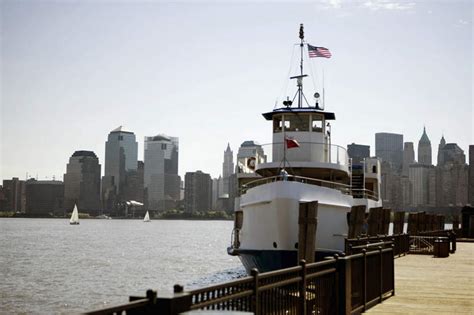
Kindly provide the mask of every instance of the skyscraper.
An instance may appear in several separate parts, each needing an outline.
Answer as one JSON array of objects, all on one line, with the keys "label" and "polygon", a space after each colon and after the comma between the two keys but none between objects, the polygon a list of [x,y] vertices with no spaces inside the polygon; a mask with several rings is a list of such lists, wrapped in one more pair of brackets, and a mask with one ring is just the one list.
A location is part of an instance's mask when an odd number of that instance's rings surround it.
[{"label": "skyscraper", "polygon": [[171,137],[161,134],[160,135],[149,137],[145,137],[144,156],[144,185],[146,192],[146,198],[145,203],[148,209],[162,211],[174,208],[176,206],[176,202],[180,200],[180,178],[178,174],[179,139],[176,137]]},{"label": "skyscraper", "polygon": [[439,166],[444,164],[443,157],[444,159],[443,152],[444,147],[446,144],[446,142],[443,135],[438,146],[437,164]]},{"label": "skyscraper", "polygon": [[58,215],[64,215],[64,209],[63,203],[64,197],[64,184],[60,181],[40,181],[32,179],[26,181],[26,214],[30,216],[42,216],[51,214]]},{"label": "skyscraper", "polygon": [[414,148],[413,142],[405,142],[404,145],[403,155],[402,174],[404,176],[408,176],[409,170],[409,166],[414,163],[415,163],[415,159]]},{"label": "skyscraper", "polygon": [[75,204],[77,204],[79,211],[88,213],[92,215],[98,215],[101,209],[100,200],[100,184],[101,166],[95,153],[91,151],[76,151],[70,158],[64,177],[64,206],[67,211],[71,212]]},{"label": "skyscraper", "polygon": [[418,144],[418,163],[424,165],[432,165],[432,152],[431,143],[426,133],[426,128],[424,127],[422,136],[421,137]]},{"label": "skyscraper", "polygon": [[195,172],[187,172],[185,175],[185,212],[188,213],[202,212],[206,212],[210,210],[212,206],[212,181],[210,175],[202,172],[203,171],[197,171]]},{"label": "skyscraper", "polygon": [[234,173],[233,152],[230,148],[229,142],[227,148],[224,152],[223,173],[222,172],[223,182],[223,194],[229,194],[229,177]]},{"label": "skyscraper", "polygon": [[375,146],[376,156],[384,161],[389,162],[392,168],[396,172],[400,172],[402,167],[403,155],[403,135],[399,134],[387,133],[375,133]]},{"label": "skyscraper", "polygon": [[468,203],[470,203],[472,207],[473,205],[474,207],[474,145],[470,145],[469,148],[469,170],[468,179],[469,177],[468,184]]},{"label": "skyscraper", "polygon": [[111,210],[115,208],[117,202],[125,200],[122,192],[128,171],[136,171],[137,169],[138,143],[134,133],[126,130],[121,126],[120,126],[109,133],[105,148],[105,167],[104,176],[102,180],[102,198],[105,210]]}]

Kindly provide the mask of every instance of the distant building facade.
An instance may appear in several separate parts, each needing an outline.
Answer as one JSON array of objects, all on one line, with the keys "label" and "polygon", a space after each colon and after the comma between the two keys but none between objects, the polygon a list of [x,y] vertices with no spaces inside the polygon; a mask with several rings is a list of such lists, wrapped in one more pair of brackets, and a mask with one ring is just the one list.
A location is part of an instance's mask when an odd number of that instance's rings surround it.
[{"label": "distant building facade", "polygon": [[223,171],[222,175],[223,181],[223,194],[229,194],[229,180],[230,176],[234,173],[234,171],[233,152],[230,147],[230,146],[229,142],[228,145],[225,151],[224,152]]},{"label": "distant building facade", "polygon": [[124,185],[124,199],[127,201],[136,201],[144,204],[144,161],[137,161],[137,169],[135,170],[128,171]]},{"label": "distant building facade", "polygon": [[195,172],[187,172],[185,175],[185,212],[190,214],[198,212],[206,212],[210,210],[212,206],[212,181],[210,175],[202,172],[203,171],[197,171]]},{"label": "distant building facade", "polygon": [[474,206],[474,145],[470,145],[469,148],[469,164],[468,179],[468,203],[472,206]]},{"label": "distant building facade", "polygon": [[24,213],[26,208],[26,182],[15,177],[10,180],[3,180],[3,186],[4,204],[2,210],[6,211],[19,212]]},{"label": "distant building facade", "polygon": [[178,174],[179,140],[177,137],[170,137],[162,134],[150,137],[145,137],[144,160],[144,185],[146,194],[145,207],[151,210],[163,211],[175,208],[177,203],[180,199],[180,178]]},{"label": "distant building facade", "polygon": [[432,165],[432,150],[431,143],[428,137],[426,132],[426,128],[423,128],[423,133],[419,141],[418,146],[418,163],[429,166]]},{"label": "distant building facade", "polygon": [[403,158],[403,135],[399,134],[389,133],[375,133],[375,146],[376,156],[382,160],[390,163],[393,170],[397,173],[401,171]]},{"label": "distant building facade", "polygon": [[347,145],[347,151],[350,158],[352,158],[353,163],[360,163],[366,158],[370,157],[370,147],[371,146],[352,143],[352,144]]},{"label": "distant building facade", "polygon": [[66,214],[63,203],[64,197],[64,183],[60,181],[48,181],[28,180],[26,183],[26,214],[32,216],[42,216],[51,214],[56,215],[62,215]]},{"label": "distant building facade", "polygon": [[[126,177],[128,172],[137,170],[138,144],[134,133],[123,128],[123,126],[118,127],[109,133],[105,148],[105,159],[104,176],[102,180],[102,198],[104,210],[108,213],[113,213],[117,210],[117,203],[125,201],[125,197],[123,193]],[[118,212],[114,214],[120,215]]]},{"label": "distant building facade", "polygon": [[436,168],[436,205],[439,207],[461,207],[466,205],[469,201],[468,195],[469,193],[469,169],[470,165],[465,164],[466,160],[464,152],[456,143],[446,143],[443,137],[438,148],[438,164]]},{"label": "distant building facade", "polygon": [[99,215],[101,212],[100,191],[101,177],[101,166],[95,153],[91,151],[76,151],[70,158],[66,168],[66,174],[64,174],[64,207],[67,212],[71,212],[76,203],[80,212],[88,213],[91,215]]},{"label": "distant building facade", "polygon": [[402,175],[404,176],[408,176],[409,168],[411,164],[415,163],[415,159],[414,146],[413,142],[405,142],[404,145],[403,154],[402,171]]}]

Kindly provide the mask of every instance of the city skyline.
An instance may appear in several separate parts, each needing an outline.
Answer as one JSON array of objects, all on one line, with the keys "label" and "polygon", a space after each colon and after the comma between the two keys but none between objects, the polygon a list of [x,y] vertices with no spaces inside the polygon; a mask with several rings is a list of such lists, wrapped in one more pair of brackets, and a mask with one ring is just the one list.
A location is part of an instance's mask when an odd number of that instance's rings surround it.
[{"label": "city skyline", "polygon": [[[405,142],[418,143],[424,126],[431,141],[433,158],[437,156],[437,147],[443,134],[447,143],[457,143],[467,155],[468,145],[473,143],[472,70],[472,4],[460,1],[449,4],[395,1],[375,2],[322,1],[314,4],[224,4],[216,5],[148,3],[144,4],[92,2],[78,4],[10,2],[4,1],[2,5],[2,95],[0,179],[25,178],[26,173],[40,179],[61,179],[66,170],[66,163],[72,152],[79,150],[93,151],[97,154],[104,175],[105,154],[104,139],[111,130],[122,124],[137,135],[138,159],[143,161],[143,137],[161,132],[180,138],[179,174],[183,179],[186,172],[200,170],[218,178],[222,168],[222,151],[229,142],[234,152],[244,141],[253,140],[262,144],[271,142],[271,125],[260,116],[274,107],[276,97],[280,100],[294,93],[293,81],[286,90],[279,93],[286,84],[292,44],[296,43],[299,23],[304,23],[308,43],[329,47],[333,55],[329,60],[309,60],[308,75],[313,67],[316,71],[316,85],[320,91],[321,70],[324,66],[326,110],[337,113],[332,129],[333,143],[345,147],[352,142],[371,146],[371,156],[375,155],[375,132],[403,133]],[[234,52],[228,51],[232,44],[240,47]]]}]

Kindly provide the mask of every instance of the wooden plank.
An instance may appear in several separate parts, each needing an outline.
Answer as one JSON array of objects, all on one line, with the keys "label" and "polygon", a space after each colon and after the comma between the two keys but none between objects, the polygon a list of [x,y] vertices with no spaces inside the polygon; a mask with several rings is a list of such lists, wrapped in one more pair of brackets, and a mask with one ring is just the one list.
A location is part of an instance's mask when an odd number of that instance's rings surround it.
[{"label": "wooden plank", "polygon": [[473,296],[474,286],[473,260],[474,254],[474,243],[457,243],[457,252],[446,258],[435,258],[425,255],[408,255],[395,260],[395,295],[366,311],[366,314],[474,314],[474,300]]},{"label": "wooden plank", "polygon": [[404,211],[395,211],[394,214],[393,234],[402,234],[403,232],[404,221],[405,213]]}]

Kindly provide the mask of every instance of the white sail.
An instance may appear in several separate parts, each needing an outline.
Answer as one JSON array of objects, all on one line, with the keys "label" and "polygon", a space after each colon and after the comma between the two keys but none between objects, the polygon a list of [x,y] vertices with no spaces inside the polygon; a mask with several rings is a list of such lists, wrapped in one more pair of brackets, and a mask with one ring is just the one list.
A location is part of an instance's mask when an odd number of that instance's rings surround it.
[{"label": "white sail", "polygon": [[79,218],[77,206],[75,203],[74,209],[71,215],[70,222],[70,224],[75,225],[79,224]]},{"label": "white sail", "polygon": [[147,211],[146,213],[143,221],[146,222],[150,222],[151,221],[149,216],[149,212]]}]

